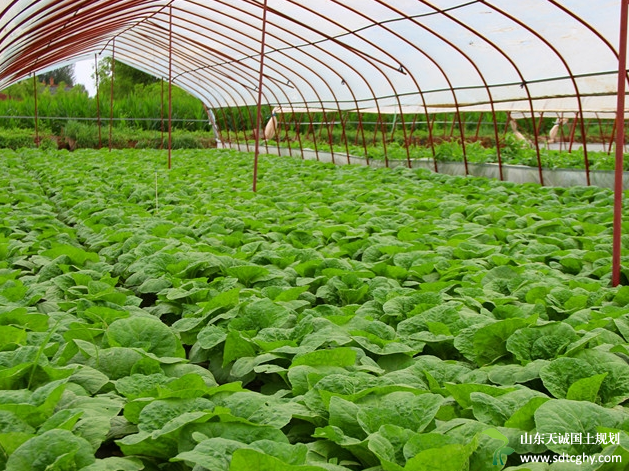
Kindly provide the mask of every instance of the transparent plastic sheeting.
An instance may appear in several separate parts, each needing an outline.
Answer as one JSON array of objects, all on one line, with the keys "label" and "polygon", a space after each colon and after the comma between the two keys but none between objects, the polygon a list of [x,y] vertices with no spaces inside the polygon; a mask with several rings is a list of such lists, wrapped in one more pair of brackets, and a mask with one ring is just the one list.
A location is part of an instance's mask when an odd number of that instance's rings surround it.
[{"label": "transparent plastic sheeting", "polygon": [[[257,104],[261,53],[264,48],[263,103],[284,108],[343,110],[358,109],[386,113],[464,110],[477,111],[501,110],[530,113],[544,111],[613,112],[616,105],[620,0],[498,0],[476,1],[450,0],[266,0],[267,20],[263,23],[264,0],[95,0],[0,0],[0,88],[37,73],[71,62],[115,54],[116,59],[174,83],[202,100],[210,109]],[[265,45],[261,44],[263,25],[266,30]]]}]

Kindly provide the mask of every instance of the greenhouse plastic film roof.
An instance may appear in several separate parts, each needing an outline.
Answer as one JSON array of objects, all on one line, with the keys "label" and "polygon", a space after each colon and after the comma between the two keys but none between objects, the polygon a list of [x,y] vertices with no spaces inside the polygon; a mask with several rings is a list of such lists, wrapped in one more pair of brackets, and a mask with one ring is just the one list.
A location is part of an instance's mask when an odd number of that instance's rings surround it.
[{"label": "greenhouse plastic film roof", "polygon": [[203,100],[211,108],[257,104],[261,54],[264,53],[263,102],[286,109],[358,109],[388,112],[464,109],[477,110],[610,112],[616,108],[620,0],[475,0],[319,0],[315,2],[302,0],[176,0],[169,2],[161,0],[2,0],[0,4],[0,88],[39,72],[82,59],[115,55],[118,60],[172,82]]}]

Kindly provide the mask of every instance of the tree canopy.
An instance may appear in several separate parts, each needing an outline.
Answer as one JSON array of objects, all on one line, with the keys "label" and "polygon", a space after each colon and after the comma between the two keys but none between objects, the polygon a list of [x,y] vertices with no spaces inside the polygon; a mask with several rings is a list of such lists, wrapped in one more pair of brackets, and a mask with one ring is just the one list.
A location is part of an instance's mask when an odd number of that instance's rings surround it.
[{"label": "tree canopy", "polygon": [[[159,82],[160,79],[154,76],[137,69],[121,62],[115,60],[115,91],[117,96],[126,96],[135,92],[138,86],[142,88],[148,85]],[[100,61],[98,69],[99,91],[104,93],[108,93],[111,85],[112,65],[112,59],[109,57]]]},{"label": "tree canopy", "polygon": [[75,67],[73,63],[69,65],[52,70],[43,74],[38,75],[38,81],[43,82],[50,84],[51,77],[53,80],[53,84],[59,84],[63,82],[67,85],[71,86],[75,86]]}]

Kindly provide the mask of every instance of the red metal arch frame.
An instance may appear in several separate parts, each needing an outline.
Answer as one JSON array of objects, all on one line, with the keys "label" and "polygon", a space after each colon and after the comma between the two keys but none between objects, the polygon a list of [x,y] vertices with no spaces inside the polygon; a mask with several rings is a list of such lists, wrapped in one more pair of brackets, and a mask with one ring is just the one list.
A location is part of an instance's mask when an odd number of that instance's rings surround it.
[{"label": "red metal arch frame", "polygon": [[[517,74],[527,95],[530,110],[532,117],[534,114],[534,106],[532,96],[527,82],[524,77],[523,73],[512,58],[501,48],[488,38],[451,15],[447,11],[438,11],[452,21],[461,26],[487,43],[512,65],[513,69]],[[541,186],[544,184],[541,162],[541,158],[539,152],[539,147],[537,139],[537,129],[533,121],[533,128],[535,136],[535,146],[537,155],[538,167],[538,172]],[[420,0],[424,4],[429,5],[434,8],[428,1]],[[502,163],[500,166],[500,170],[502,170]]]},{"label": "red metal arch frame", "polygon": [[[177,77],[181,75],[198,71],[202,69],[212,74],[221,74],[213,65],[208,66],[203,66],[196,69],[189,70],[185,70],[179,73]],[[312,91],[316,94],[320,107],[323,108],[323,102],[317,91],[316,87],[311,87]],[[212,31],[214,35],[207,34],[208,39],[212,38],[215,42],[217,41],[216,36],[222,36],[222,34],[217,31]],[[303,63],[298,63],[299,66],[309,69],[313,74],[318,76],[317,72],[307,64]],[[290,67],[283,67],[299,77],[304,77],[294,69]],[[229,62],[222,64],[234,65],[240,62],[234,58],[230,58]],[[273,100],[266,99],[267,102],[274,102],[279,104],[283,103],[275,95]],[[234,68],[237,74],[247,78],[245,72],[241,71],[236,68]],[[273,70],[277,73],[281,73],[279,68],[268,66],[267,67]],[[242,52],[246,56],[255,56],[255,52]],[[254,86],[253,82],[249,88],[255,91],[258,86],[257,82]],[[304,99],[304,103],[308,106],[303,93],[299,89],[299,93]],[[239,41],[237,42],[246,50],[246,45]],[[292,108],[292,106],[286,94],[287,100],[285,103],[288,103]],[[332,89],[328,87],[331,93],[334,93]],[[250,35],[248,39],[254,39]],[[231,40],[234,41],[234,37],[230,37]],[[286,77],[285,77],[286,81],[291,81]],[[303,148],[302,150],[302,159],[303,157]],[[247,65],[246,69],[250,69]],[[305,83],[309,83],[305,80],[304,78]],[[247,147],[248,149],[248,143],[246,143]],[[324,84],[325,81],[321,80]],[[233,30],[236,34],[236,30]],[[221,44],[227,44],[226,42]]]},{"label": "red metal arch frame", "polygon": [[[413,18],[386,4],[380,0],[376,0],[411,21],[418,27],[423,29],[447,44],[465,58],[472,67],[476,70],[486,89],[490,100],[494,125],[496,132],[496,147],[498,154],[500,179],[503,180],[502,165],[498,141],[496,118],[491,92],[488,86],[484,76],[473,60],[451,41],[424,25],[419,23]],[[444,77],[450,88],[457,112],[459,128],[462,138],[461,142],[463,153],[465,170],[465,174],[468,175],[469,171],[465,147],[465,141],[463,137],[463,124],[460,118],[459,105],[455,89],[444,70],[440,65],[437,59],[428,54],[423,50],[417,47],[401,35],[395,34],[402,40],[415,47],[417,51],[431,61],[438,69]],[[434,145],[432,151],[434,156]],[[429,133],[431,131],[429,126]]]},{"label": "red metal arch frame", "polygon": [[[333,96],[337,109],[342,110],[339,101],[336,97],[333,89],[313,67],[306,62],[300,62],[293,58],[283,55],[291,60],[296,62],[300,67],[309,69],[315,76],[320,78],[322,83],[326,86]],[[341,58],[337,55],[333,54],[319,46],[315,45],[319,50],[329,55],[343,64],[347,67],[353,69],[364,81],[369,88],[369,83],[362,74],[361,74],[349,63]],[[314,61],[318,62],[319,65],[327,69],[338,77],[339,81],[343,82],[344,78],[340,73],[325,62],[317,61],[315,57],[309,53],[302,51],[304,53]],[[315,86],[310,83],[310,87],[316,92],[318,98],[320,109],[327,108],[319,95]],[[352,96],[355,107],[358,108],[358,102],[355,95],[349,86],[348,89]],[[279,30],[288,32],[286,29],[277,25],[273,26]],[[314,143],[315,147],[315,153],[318,155],[317,143],[315,139]],[[304,102],[301,106],[305,105],[306,109],[313,105]],[[299,37],[304,43],[311,44],[305,38]],[[372,89],[373,101],[377,100],[376,95]],[[242,12],[249,15],[252,15],[250,11],[240,10]],[[279,49],[275,49],[270,52],[276,53],[282,51]],[[289,101],[287,104],[292,107],[297,105]],[[270,34],[268,34],[278,40],[282,39]],[[332,151],[332,158],[334,161],[334,154]],[[348,145],[346,140],[346,150]],[[282,103],[277,103],[281,105]],[[349,163],[349,154],[348,161]]]},{"label": "red metal arch frame", "polygon": [[[549,41],[536,31],[517,18],[493,6],[490,6],[496,11],[508,18],[512,21],[533,34],[537,38],[541,41],[552,51],[565,67],[573,84],[576,100],[577,98],[578,111],[581,116],[583,116],[583,109],[580,91],[570,67],[565,58]],[[591,183],[590,178],[589,164],[587,154],[587,145],[585,145],[585,129],[583,125],[583,120],[581,120],[581,126],[582,136],[584,140],[584,160],[586,172],[586,178],[588,187]],[[536,148],[539,149],[539,145],[537,133],[537,126],[535,126],[534,117],[532,113],[532,122],[534,125],[534,136]],[[483,4],[487,5],[486,0],[478,0]],[[541,175],[541,167],[540,169],[540,177]],[[541,182],[543,185],[543,178]]]},{"label": "red metal arch frame", "polygon": [[[95,39],[101,41],[105,38],[110,37],[123,27],[136,19],[141,12],[147,11],[144,0],[133,0],[125,6],[119,5],[111,10],[107,9],[100,10],[90,20],[85,22],[84,28],[70,31],[66,30],[63,36],[59,36],[59,28],[67,26],[68,21],[63,21],[63,13],[72,10],[61,8],[61,12],[52,15],[52,20],[48,21],[34,31],[27,29],[21,34],[14,38],[9,45],[0,47],[0,54],[7,51],[9,46],[15,48],[15,52],[5,56],[5,61],[9,64],[3,71],[3,75],[15,75],[19,78],[24,75],[25,70],[36,71],[49,67],[60,61],[76,54],[79,50],[85,53],[94,52],[85,45],[94,44]],[[33,13],[7,30],[7,36],[16,31],[21,27],[25,28],[36,17],[42,15],[54,6],[49,4],[46,8]],[[113,0],[106,4],[114,4],[119,3]],[[20,50],[21,44],[25,46]]]},{"label": "red metal arch frame", "polygon": [[[185,73],[189,72],[187,71],[183,71],[185,72],[181,72],[176,76],[178,77]],[[274,101],[279,102],[280,100],[276,99],[278,98],[276,96]],[[314,88],[313,89],[316,93],[316,88]],[[212,67],[210,66],[207,68],[209,69]],[[213,39],[216,40],[215,36]],[[246,77],[246,75],[242,75],[245,77]],[[303,64],[301,65],[305,65],[307,64]],[[232,38],[231,38],[232,40],[234,39]],[[223,83],[225,82],[223,81],[222,81]]]}]

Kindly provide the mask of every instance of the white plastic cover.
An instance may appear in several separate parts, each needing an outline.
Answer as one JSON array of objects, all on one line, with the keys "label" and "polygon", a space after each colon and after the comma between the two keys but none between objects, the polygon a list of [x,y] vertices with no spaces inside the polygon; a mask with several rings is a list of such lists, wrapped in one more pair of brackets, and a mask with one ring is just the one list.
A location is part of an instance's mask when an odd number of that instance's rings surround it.
[{"label": "white plastic cover", "polygon": [[[363,109],[390,113],[458,110],[506,110],[516,112],[610,112],[616,109],[620,0],[266,0],[266,23],[263,22],[265,0],[0,0],[0,89],[27,76],[74,61],[113,54],[118,60],[173,82],[203,100],[209,108],[257,104],[261,52],[264,48],[263,102],[284,109]],[[264,27],[266,43],[260,44]]]}]

